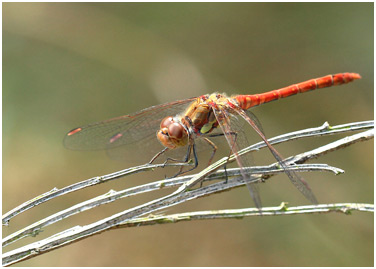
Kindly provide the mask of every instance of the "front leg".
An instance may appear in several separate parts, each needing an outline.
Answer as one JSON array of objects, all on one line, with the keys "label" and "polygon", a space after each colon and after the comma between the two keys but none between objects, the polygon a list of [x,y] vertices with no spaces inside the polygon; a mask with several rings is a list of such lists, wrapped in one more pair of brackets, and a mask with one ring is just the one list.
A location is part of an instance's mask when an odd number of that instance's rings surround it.
[{"label": "front leg", "polygon": [[165,148],[156,154],[149,162],[149,164],[151,164],[161,155],[166,152],[169,148],[167,147]]}]

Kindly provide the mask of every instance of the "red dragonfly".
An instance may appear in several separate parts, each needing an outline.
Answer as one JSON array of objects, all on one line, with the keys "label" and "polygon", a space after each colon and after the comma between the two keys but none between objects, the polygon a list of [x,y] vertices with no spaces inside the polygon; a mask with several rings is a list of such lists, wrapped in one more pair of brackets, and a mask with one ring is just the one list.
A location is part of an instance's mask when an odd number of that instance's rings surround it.
[{"label": "red dragonfly", "polygon": [[[282,160],[281,156],[267,140],[257,119],[248,109],[271,101],[312,90],[344,84],[362,77],[356,73],[340,73],[310,80],[279,89],[259,94],[249,95],[237,95],[229,97],[224,94],[215,93],[159,105],[144,109],[136,113],[115,118],[73,129],[65,137],[64,144],[68,149],[84,150],[109,149],[153,139],[160,142],[165,148],[156,155],[150,162],[154,161],[161,154],[169,150],[186,147],[187,151],[184,161],[188,161],[192,153],[195,161],[195,166],[189,171],[197,167],[198,163],[196,152],[198,138],[212,146],[213,151],[209,164],[213,157],[216,149],[215,145],[209,138],[221,135],[225,137],[240,168],[243,178],[248,181],[250,176],[245,173],[243,168],[251,165],[248,155],[239,155],[238,151],[248,145],[243,129],[243,125],[239,122],[239,118],[243,118],[256,132],[266,144],[273,155],[280,164],[291,181],[305,197],[313,203],[317,203],[315,196],[306,182],[294,172],[288,169]],[[247,184],[256,206],[261,209],[261,200],[255,184]]]}]

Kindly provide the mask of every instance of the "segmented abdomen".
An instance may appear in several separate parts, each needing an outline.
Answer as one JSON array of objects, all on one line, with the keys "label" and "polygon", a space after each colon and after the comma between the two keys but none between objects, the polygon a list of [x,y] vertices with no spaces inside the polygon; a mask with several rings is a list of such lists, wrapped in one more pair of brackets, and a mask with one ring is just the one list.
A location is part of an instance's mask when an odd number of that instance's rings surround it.
[{"label": "segmented abdomen", "polygon": [[329,75],[322,77],[310,80],[303,82],[279,89],[259,94],[251,95],[240,95],[233,97],[238,103],[241,108],[246,110],[252,107],[275,100],[297,94],[298,93],[303,93],[312,90],[344,84],[348,83],[356,79],[360,79],[362,77],[356,73],[338,73],[340,74]]}]

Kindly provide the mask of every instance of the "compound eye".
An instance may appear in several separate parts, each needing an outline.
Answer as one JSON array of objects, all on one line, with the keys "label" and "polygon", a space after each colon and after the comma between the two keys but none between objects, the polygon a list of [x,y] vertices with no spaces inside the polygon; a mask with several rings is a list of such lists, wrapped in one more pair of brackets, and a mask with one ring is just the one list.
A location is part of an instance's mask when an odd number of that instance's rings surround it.
[{"label": "compound eye", "polygon": [[163,146],[167,147],[172,149],[176,147],[172,142],[170,139],[169,135],[168,137],[167,129],[165,128],[157,132],[157,137]]},{"label": "compound eye", "polygon": [[185,130],[184,129],[182,125],[178,123],[171,123],[168,128],[168,132],[171,138],[172,137],[177,139],[181,139],[183,136]]},{"label": "compound eye", "polygon": [[173,117],[170,116],[165,118],[161,121],[160,127],[161,129],[163,128],[167,128],[173,123],[174,123]]},{"label": "compound eye", "polygon": [[168,132],[168,128],[161,128],[160,131],[160,133],[166,136],[169,136]]}]

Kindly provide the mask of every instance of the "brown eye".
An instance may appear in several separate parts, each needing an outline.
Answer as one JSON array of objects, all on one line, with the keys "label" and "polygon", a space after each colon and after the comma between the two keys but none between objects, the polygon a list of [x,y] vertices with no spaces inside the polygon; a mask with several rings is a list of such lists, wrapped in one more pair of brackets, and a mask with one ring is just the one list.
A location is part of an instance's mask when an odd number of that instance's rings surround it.
[{"label": "brown eye", "polygon": [[171,116],[164,118],[161,122],[160,126],[161,130],[163,128],[168,128],[174,121],[172,117]]},{"label": "brown eye", "polygon": [[164,146],[172,149],[176,147],[176,145],[174,145],[170,139],[170,138],[167,133],[162,132],[165,130],[159,130],[161,131],[157,132],[157,137],[162,145]]},{"label": "brown eye", "polygon": [[166,128],[162,128],[161,130],[160,128],[160,133],[166,136],[170,135],[168,133],[168,129]]},{"label": "brown eye", "polygon": [[184,129],[181,124],[176,123],[172,123],[168,128],[168,132],[170,136],[178,139],[182,138],[183,136]]}]

